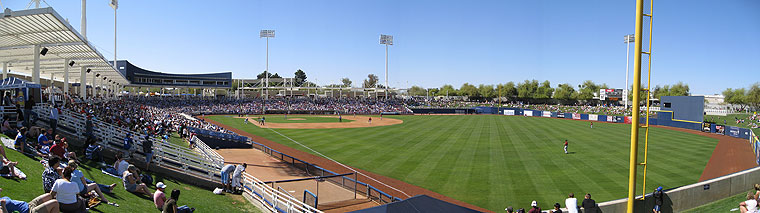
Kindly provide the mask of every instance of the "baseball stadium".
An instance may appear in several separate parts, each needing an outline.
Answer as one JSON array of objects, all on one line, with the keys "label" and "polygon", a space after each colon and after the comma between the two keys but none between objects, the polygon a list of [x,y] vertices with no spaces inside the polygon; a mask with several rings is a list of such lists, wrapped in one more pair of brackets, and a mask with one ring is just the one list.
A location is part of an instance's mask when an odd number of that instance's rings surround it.
[{"label": "baseball stadium", "polygon": [[[760,3],[748,0],[719,3],[633,1],[617,2],[522,2],[512,1],[452,2],[236,1],[234,7],[201,6],[175,2],[20,0],[0,3],[0,57],[3,79],[0,85],[0,155],[0,212],[23,212],[440,212],[759,212],[760,190],[760,82],[756,77],[760,46],[745,36],[760,32]],[[557,31],[570,47],[548,47]],[[676,41],[720,44],[697,50]],[[719,18],[693,14],[686,11],[714,10]],[[454,33],[475,39],[457,44]],[[716,26],[711,33],[695,22]],[[622,49],[626,49],[626,69],[622,68]],[[736,74],[715,74],[718,69]]]}]

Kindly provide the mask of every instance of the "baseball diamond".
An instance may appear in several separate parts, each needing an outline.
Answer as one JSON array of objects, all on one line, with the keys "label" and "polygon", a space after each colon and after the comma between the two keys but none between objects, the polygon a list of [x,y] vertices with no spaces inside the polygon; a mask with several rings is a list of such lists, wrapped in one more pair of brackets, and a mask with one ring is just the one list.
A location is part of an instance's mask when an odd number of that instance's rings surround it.
[{"label": "baseball diamond", "polygon": [[[351,166],[401,180],[492,211],[503,210],[506,201],[513,203],[530,203],[532,199],[544,204],[564,199],[567,195],[561,192],[592,193],[596,201],[606,201],[625,197],[628,147],[629,125],[597,122],[594,129],[588,128],[589,122],[561,119],[514,116],[480,115],[452,115],[448,116],[385,116],[405,121],[399,125],[350,129],[275,129],[280,133]],[[718,142],[717,139],[674,130],[653,128],[650,146],[663,147],[649,152],[651,181],[647,183],[649,188],[660,186],[671,188],[697,182]],[[205,117],[240,131],[247,132],[304,151],[309,151],[269,130],[250,125],[242,125],[239,118],[219,115]],[[569,154],[563,153],[563,144],[566,139],[570,142]]]}]

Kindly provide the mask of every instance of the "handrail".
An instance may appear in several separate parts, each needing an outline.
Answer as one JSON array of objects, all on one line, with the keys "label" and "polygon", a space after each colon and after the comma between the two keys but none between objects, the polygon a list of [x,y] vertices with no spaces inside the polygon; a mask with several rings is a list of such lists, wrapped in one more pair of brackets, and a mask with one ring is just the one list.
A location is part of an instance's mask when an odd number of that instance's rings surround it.
[{"label": "handrail", "polygon": [[320,213],[323,212],[296,199],[290,195],[279,191],[266,184],[257,178],[247,173],[243,173],[243,177],[244,193],[260,201],[269,210],[273,212],[316,212]]}]

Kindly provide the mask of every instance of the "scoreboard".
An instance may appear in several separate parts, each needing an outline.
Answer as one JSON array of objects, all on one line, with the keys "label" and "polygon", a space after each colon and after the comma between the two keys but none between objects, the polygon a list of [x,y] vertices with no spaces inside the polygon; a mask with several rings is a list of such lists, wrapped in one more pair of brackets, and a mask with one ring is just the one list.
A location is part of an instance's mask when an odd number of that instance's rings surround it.
[{"label": "scoreboard", "polygon": [[617,101],[621,100],[623,95],[623,89],[600,89],[599,95],[600,99],[600,100],[604,100]]}]

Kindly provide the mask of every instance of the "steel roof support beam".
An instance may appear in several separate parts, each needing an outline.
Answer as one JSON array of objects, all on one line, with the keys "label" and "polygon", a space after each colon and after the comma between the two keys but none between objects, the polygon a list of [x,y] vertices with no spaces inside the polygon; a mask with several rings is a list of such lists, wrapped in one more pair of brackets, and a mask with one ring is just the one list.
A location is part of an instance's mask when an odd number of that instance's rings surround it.
[{"label": "steel roof support beam", "polygon": [[34,83],[38,84],[42,83],[40,81],[40,45],[35,45],[33,49],[34,64],[33,69],[32,75],[32,79]]},{"label": "steel roof support beam", "polygon": [[80,70],[80,97],[84,100],[86,100],[87,96],[86,87],[86,67],[81,67]]}]

